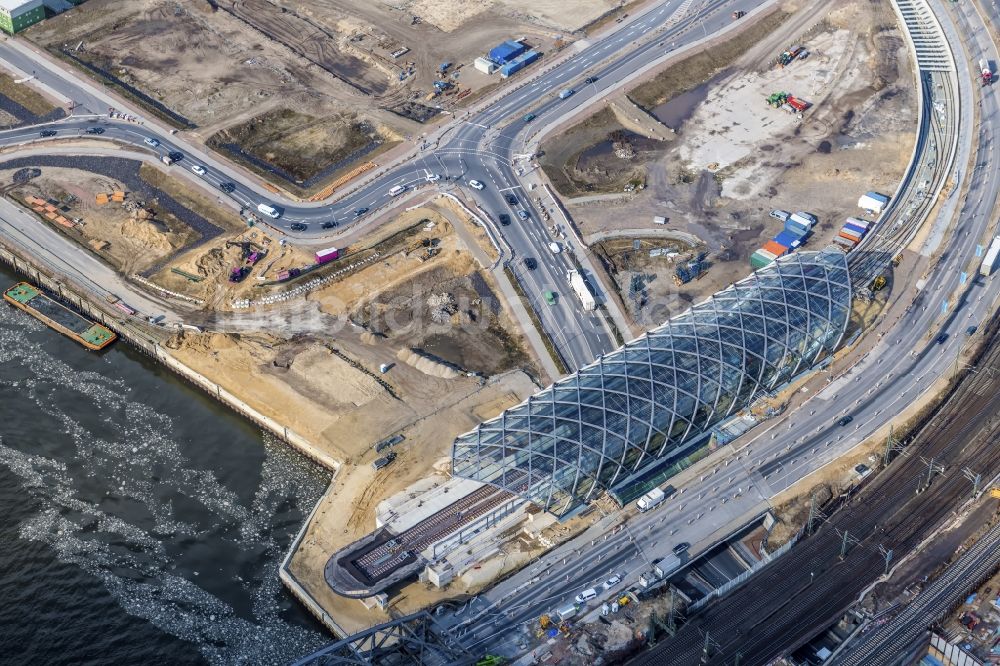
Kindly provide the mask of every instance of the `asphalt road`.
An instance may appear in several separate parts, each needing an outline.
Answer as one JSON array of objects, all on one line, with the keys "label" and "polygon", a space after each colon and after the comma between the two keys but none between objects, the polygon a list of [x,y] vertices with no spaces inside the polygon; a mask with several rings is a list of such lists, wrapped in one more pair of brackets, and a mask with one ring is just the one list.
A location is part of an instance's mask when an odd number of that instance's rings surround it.
[{"label": "asphalt road", "polygon": [[[119,141],[163,155],[181,153],[177,169],[204,168],[205,174],[197,176],[241,207],[255,211],[260,203],[271,205],[280,211],[280,217],[265,221],[294,238],[318,241],[377,214],[381,209],[396,203],[389,190],[402,185],[409,192],[454,184],[461,185],[494,220],[502,212],[509,214],[515,223],[498,229],[513,250],[515,274],[568,367],[575,370],[618,346],[600,317],[583,310],[568,284],[566,273],[574,266],[561,249],[567,246],[566,230],[548,230],[524,183],[531,167],[517,165],[516,154],[525,152],[530,136],[551,121],[590,104],[628,75],[663,58],[670,52],[732,25],[731,10],[751,11],[765,0],[666,0],[635,17],[613,32],[589,43],[548,71],[462,120],[457,120],[421,145],[416,156],[390,169],[377,180],[331,203],[306,204],[278,201],[226,165],[178,136],[144,126],[108,119],[107,109],[115,104],[107,95],[9,42],[0,43],[0,58],[79,104],[74,117],[46,127],[58,131],[50,140],[74,136]],[[38,126],[0,133],[0,147],[41,140]],[[556,306],[545,305],[544,291],[557,292]],[[563,101],[557,94],[568,87],[578,91]],[[474,179],[486,186],[477,191],[467,186]],[[530,271],[523,259],[534,258],[538,267]],[[84,134],[88,128],[97,126],[105,130],[100,134]],[[504,194],[513,194],[518,201],[514,206],[505,201]],[[522,119],[528,111],[537,117],[529,124]],[[302,232],[290,229],[293,224],[307,226]],[[529,218],[521,221],[516,211],[523,210]],[[337,229],[323,229],[323,224],[337,224]],[[560,251],[554,253],[550,244],[556,243]],[[548,66],[544,58],[535,68]],[[584,85],[585,77],[596,79]]]},{"label": "asphalt road", "polygon": [[[922,252],[928,256],[940,249],[939,259],[916,290],[904,290],[902,297],[913,303],[869,354],[845,375],[836,379],[794,413],[774,421],[747,441],[737,441],[738,451],[678,487],[680,495],[658,510],[632,518],[627,530],[608,536],[606,526],[559,548],[539,562],[478,597],[460,618],[444,617],[440,624],[452,626],[467,646],[512,654],[521,638],[512,629],[570,601],[576,593],[606,578],[611,571],[627,573],[621,587],[633,584],[652,559],[666,556],[677,541],[694,543],[694,554],[707,549],[727,526],[735,526],[769,507],[769,499],[863,441],[908,406],[937,378],[955,369],[960,348],[967,343],[966,327],[978,324],[994,308],[998,290],[995,279],[969,276],[963,285],[962,272],[977,267],[976,245],[986,243],[1000,178],[992,163],[992,125],[998,116],[996,96],[974,88],[959,45],[958,32],[978,38],[977,51],[996,54],[967,6],[959,6],[960,27],[946,26],[950,42],[957,46],[961,99],[981,101],[982,127],[973,134],[968,104],[958,109],[953,100],[937,99],[941,114],[963,114],[957,165],[967,164],[973,138],[980,153],[979,169],[967,175],[961,167],[957,175],[969,184],[969,194],[960,202],[954,193],[944,203]],[[942,232],[957,211],[958,230],[946,238]],[[841,428],[836,420],[849,413],[854,421]],[[934,339],[942,333],[949,337],[940,345]]]},{"label": "asphalt road", "polygon": [[[987,168],[974,173],[962,212],[962,233],[949,237],[947,250],[918,293],[910,310],[867,358],[789,418],[778,420],[729,458],[713,461],[706,473],[692,478],[666,506],[632,520],[627,528],[611,536],[601,529],[562,547],[543,560],[486,593],[462,613],[441,618],[441,625],[455,627],[466,645],[512,652],[517,639],[511,628],[561,604],[611,571],[626,570],[624,585],[632,584],[651,559],[663,555],[678,541],[691,541],[698,553],[730,525],[762,512],[771,496],[849,448],[883,424],[933,379],[953,367],[966,325],[977,323],[996,295],[991,280],[975,279],[960,286],[960,272],[973,262],[975,245],[983,239],[997,191],[997,169]],[[520,181],[529,167],[513,159],[550,114],[561,117],[625,74],[662,57],[665,51],[701,38],[705,34],[729,24],[729,11],[757,6],[757,2],[711,3],[706,7],[669,0],[609,36],[592,43],[558,67],[444,132],[423,154],[389,172],[375,184],[351,194],[333,205],[287,206],[276,224],[308,223],[304,238],[318,238],[322,221],[352,224],[356,208],[367,206],[373,212],[391,201],[387,190],[394,184],[424,187],[428,173],[447,176],[452,184],[475,178],[487,186],[475,195],[483,209],[493,214],[508,208],[501,195],[513,191],[530,220],[500,229],[518,257],[533,256],[539,260],[539,269],[517,273],[529,295],[565,285],[565,258],[548,251],[549,234]],[[94,138],[114,139],[138,146],[153,132],[161,143],[154,150],[159,153],[176,149],[187,156],[176,168],[188,168],[195,163],[205,166],[208,185],[234,182],[233,201],[253,209],[264,197],[211,156],[170,135],[96,116],[71,118],[53,126],[62,137],[101,123],[106,133]],[[564,308],[541,308],[545,329],[559,342],[571,366],[578,367],[612,346],[608,334],[563,299]],[[104,112],[109,103],[55,71],[46,72],[27,55],[3,42],[0,55],[93,111]],[[992,167],[990,127],[996,116],[996,100],[983,98],[983,130],[977,137],[984,150],[983,166]],[[0,146],[40,140],[36,128],[0,133]],[[659,33],[661,38],[628,49],[635,39],[664,25],[682,7],[686,13]],[[837,428],[835,420],[846,408],[854,416],[853,430]],[[948,332],[946,343],[937,346],[928,332]],[[557,92],[567,86],[577,89],[567,100],[558,100]],[[538,117],[529,124],[520,119],[529,110]],[[583,76],[596,76],[595,84],[580,86]],[[942,316],[939,303],[948,298],[948,312]],[[463,626],[468,618],[476,618],[475,627]],[[967,91],[968,99],[977,99],[980,93]]]}]

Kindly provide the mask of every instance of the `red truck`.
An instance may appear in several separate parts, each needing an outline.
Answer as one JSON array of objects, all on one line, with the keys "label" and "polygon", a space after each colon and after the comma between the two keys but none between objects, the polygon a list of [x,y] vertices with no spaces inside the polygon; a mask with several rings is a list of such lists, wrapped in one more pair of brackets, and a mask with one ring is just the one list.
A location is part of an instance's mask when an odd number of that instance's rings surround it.
[{"label": "red truck", "polygon": [[993,79],[992,72],[989,63],[986,59],[980,59],[979,64],[981,75],[981,83],[983,87],[990,85]]},{"label": "red truck", "polygon": [[793,107],[796,111],[801,112],[805,111],[811,105],[809,103],[795,97],[789,96],[786,103]]}]

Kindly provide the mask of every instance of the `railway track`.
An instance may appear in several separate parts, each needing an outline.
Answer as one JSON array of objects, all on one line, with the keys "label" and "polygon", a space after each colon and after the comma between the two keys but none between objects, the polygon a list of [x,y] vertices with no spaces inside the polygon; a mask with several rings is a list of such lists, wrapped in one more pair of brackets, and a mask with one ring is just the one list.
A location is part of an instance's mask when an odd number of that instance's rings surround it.
[{"label": "railway track", "polygon": [[878,628],[833,663],[837,666],[888,666],[895,663],[926,629],[928,625],[948,611],[956,601],[969,592],[981,581],[990,575],[1000,562],[1000,524],[981,538],[898,615],[893,621]]},{"label": "railway track", "polygon": [[[1000,430],[994,415],[1000,412],[1000,335],[994,330],[989,349],[980,356],[979,372],[966,375],[942,407],[928,420],[903,456],[896,458],[885,472],[873,478],[867,487],[830,516],[817,532],[735,590],[689,620],[678,633],[632,663],[644,665],[699,664],[708,645],[709,664],[728,664],[738,657],[742,666],[761,665],[806,643],[819,630],[836,620],[855,602],[860,592],[884,572],[885,562],[880,547],[893,550],[897,561],[943,523],[973,488],[960,469],[970,466],[987,478],[1000,471],[1000,460],[991,455],[991,445]],[[944,468],[943,473],[928,473],[928,460]],[[929,476],[931,484],[918,494],[917,489],[925,486]],[[846,541],[847,547],[843,560],[840,556]]]}]

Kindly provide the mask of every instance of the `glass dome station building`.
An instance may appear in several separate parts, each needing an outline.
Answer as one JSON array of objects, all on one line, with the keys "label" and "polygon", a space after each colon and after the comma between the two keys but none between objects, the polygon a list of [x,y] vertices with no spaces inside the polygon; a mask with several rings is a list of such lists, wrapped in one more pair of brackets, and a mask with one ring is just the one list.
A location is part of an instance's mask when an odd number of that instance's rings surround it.
[{"label": "glass dome station building", "polygon": [[706,443],[713,426],[743,409],[759,396],[776,389],[836,351],[848,326],[852,296],[846,255],[835,248],[816,252],[799,252],[782,258],[555,384],[455,440],[452,453],[453,475],[491,484],[525,498],[559,517],[568,516],[600,493],[685,458]]}]

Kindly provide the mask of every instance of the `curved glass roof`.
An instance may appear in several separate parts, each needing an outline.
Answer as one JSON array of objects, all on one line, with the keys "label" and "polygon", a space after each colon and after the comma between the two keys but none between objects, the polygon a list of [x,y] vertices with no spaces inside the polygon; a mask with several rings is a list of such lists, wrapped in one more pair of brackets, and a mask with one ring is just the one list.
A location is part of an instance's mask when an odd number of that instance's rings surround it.
[{"label": "curved glass roof", "polygon": [[746,407],[762,392],[773,390],[838,348],[848,323],[852,296],[845,253],[829,248],[820,252],[800,252],[784,257],[551,386],[455,440],[452,453],[453,475],[482,481],[514,492],[561,517],[657,458],[673,457],[720,421]]}]

